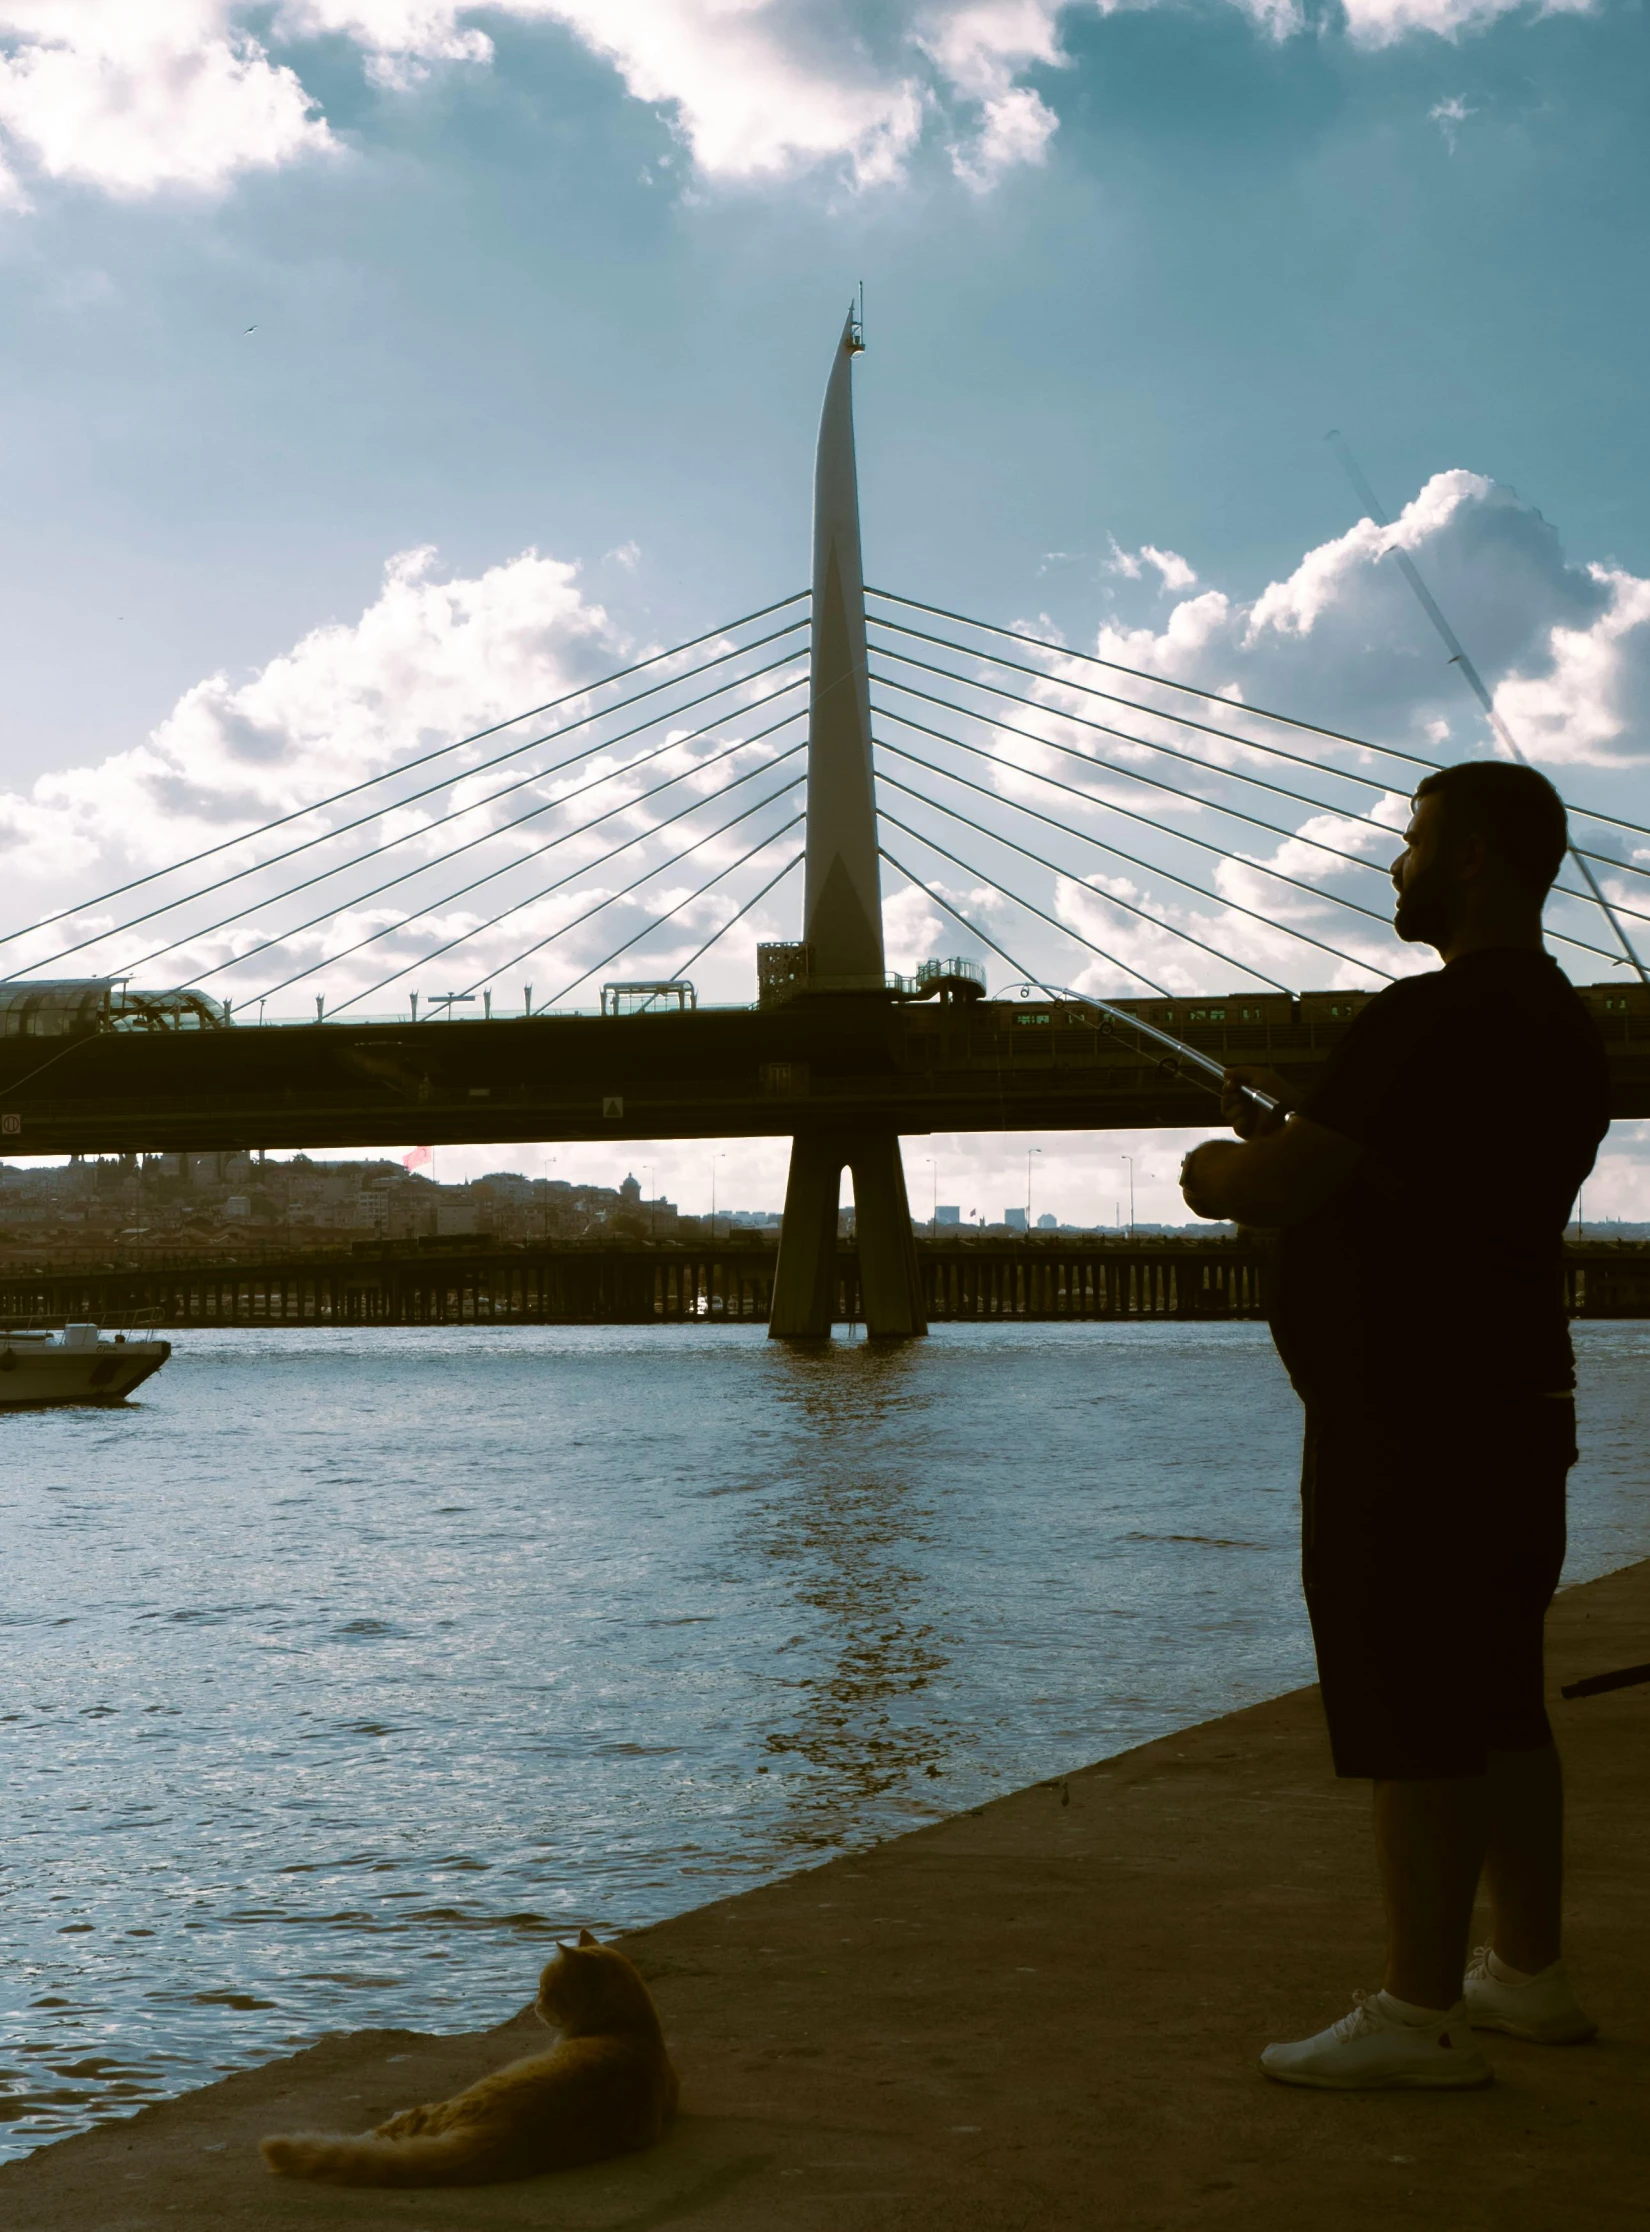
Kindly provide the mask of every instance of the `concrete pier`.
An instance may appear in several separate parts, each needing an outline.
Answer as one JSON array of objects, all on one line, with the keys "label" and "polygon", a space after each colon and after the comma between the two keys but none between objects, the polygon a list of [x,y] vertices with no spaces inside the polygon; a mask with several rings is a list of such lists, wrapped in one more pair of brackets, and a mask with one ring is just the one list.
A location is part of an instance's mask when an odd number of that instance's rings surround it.
[{"label": "concrete pier", "polygon": [[683,2081],[683,2115],[671,2139],[651,2154],[522,2184],[460,2192],[348,2193],[270,2179],[255,2150],[261,2134],[294,2126],[362,2128],[407,2102],[444,2096],[544,2038],[528,2018],[456,2039],[385,2031],[350,2034],[42,2151],[0,2172],[0,2220],[10,2232],[241,2232],[272,2227],[439,2232],[555,2226],[569,2232],[636,2232],[678,2224],[701,2232],[1319,2232],[1326,2223],[1504,2232],[1639,2232],[1650,2190],[1650,1913],[1645,1896],[1650,1834],[1650,1685],[1562,1702],[1558,1684],[1650,1657],[1650,1561],[1563,1594],[1550,1621],[1554,1710],[1570,1778],[1570,1962],[1602,2033],[1592,2046],[1558,2049],[1487,2039],[1499,2082],[1484,2093],[1325,2095],[1269,2086],[1254,2066],[1261,2045],[1319,2027],[1380,1977],[1380,1922],[1367,1829],[1368,1788],[1332,1780],[1314,1692],[1307,1689],[1185,1731],[768,1887],[685,1914],[626,1941],[654,1989]]},{"label": "concrete pier", "polygon": [[923,1288],[897,1135],[884,1129],[844,1134],[798,1133],[793,1140],[779,1260],[768,1317],[770,1335],[780,1338],[826,1339],[838,1316],[843,1287],[837,1233],[841,1173],[845,1167],[853,1172],[859,1245],[855,1251],[853,1311],[876,1336],[907,1337],[927,1333]]}]

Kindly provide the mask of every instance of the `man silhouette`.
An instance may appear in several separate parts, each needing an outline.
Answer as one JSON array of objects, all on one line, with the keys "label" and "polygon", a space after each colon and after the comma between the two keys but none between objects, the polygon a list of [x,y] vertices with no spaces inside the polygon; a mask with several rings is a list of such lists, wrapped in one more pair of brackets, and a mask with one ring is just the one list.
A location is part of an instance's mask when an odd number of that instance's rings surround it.
[{"label": "man silhouette", "polygon": [[[1561,1233],[1608,1122],[1603,1049],[1581,1002],[1542,946],[1541,906],[1567,847],[1563,801],[1535,770],[1501,761],[1441,769],[1421,783],[1393,876],[1399,937],[1436,947],[1445,966],[1392,984],[1359,1012],[1299,1109],[1260,1119],[1236,1088],[1250,1082],[1287,1101],[1287,1087],[1271,1073],[1232,1069],[1222,1107],[1241,1139],[1201,1144],[1183,1166],[1183,1197],[1197,1214],[1280,1228],[1272,1317],[1273,1338],[1304,1406],[1303,1577],[1336,1773],[1370,1780],[1387,1931],[1385,1986],[1315,2037],[1266,2048],[1261,2067],[1279,2081],[1330,2088],[1475,2086],[1492,2080],[1473,2027],[1558,2043],[1592,2035],[1561,1961],[1562,1781],[1543,1698],[1542,1623],[1563,1562],[1565,1478],[1574,1457],[1574,1365],[1559,1292]],[[1472,1909],[1482,1875],[1491,1907],[1492,1943],[1467,1956]]]}]

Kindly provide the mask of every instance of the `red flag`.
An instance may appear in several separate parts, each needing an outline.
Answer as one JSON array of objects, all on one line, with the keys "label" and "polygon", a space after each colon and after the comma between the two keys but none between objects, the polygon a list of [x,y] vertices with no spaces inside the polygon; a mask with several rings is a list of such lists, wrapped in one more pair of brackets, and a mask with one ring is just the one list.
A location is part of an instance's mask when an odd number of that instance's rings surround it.
[{"label": "red flag", "polygon": [[410,1173],[418,1167],[431,1161],[433,1152],[429,1146],[417,1146],[402,1157],[404,1168]]}]

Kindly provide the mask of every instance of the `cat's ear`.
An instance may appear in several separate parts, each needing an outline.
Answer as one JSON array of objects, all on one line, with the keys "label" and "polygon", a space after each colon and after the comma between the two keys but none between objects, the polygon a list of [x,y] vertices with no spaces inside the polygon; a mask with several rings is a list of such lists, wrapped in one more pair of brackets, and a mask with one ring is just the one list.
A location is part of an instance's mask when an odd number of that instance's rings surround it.
[{"label": "cat's ear", "polygon": [[598,1941],[587,1928],[582,1928],[577,1942],[579,1947],[597,1946]]}]

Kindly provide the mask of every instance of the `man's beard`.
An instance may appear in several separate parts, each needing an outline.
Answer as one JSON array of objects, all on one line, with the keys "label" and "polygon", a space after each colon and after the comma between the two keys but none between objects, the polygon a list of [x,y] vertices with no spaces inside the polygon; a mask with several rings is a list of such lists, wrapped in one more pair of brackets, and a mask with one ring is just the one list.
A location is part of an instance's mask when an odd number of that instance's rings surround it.
[{"label": "man's beard", "polygon": [[1405,942],[1429,944],[1440,950],[1447,944],[1454,925],[1454,892],[1440,861],[1434,860],[1428,867],[1407,876],[1397,898],[1394,920],[1395,933]]}]

